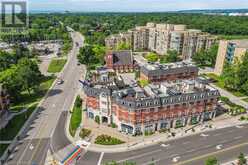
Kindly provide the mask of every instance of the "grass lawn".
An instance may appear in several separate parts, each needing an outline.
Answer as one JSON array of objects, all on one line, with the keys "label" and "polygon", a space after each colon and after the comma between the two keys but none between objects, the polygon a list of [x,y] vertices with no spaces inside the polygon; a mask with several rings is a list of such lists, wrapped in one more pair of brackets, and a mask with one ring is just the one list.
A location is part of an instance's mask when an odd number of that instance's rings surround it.
[{"label": "grass lawn", "polygon": [[0,135],[1,133],[0,140],[13,140],[14,138],[17,134],[24,124],[25,122],[29,117],[35,109],[37,107],[38,103],[36,103],[34,104],[28,108],[28,111],[22,114],[16,116],[10,121],[6,127],[0,130]]},{"label": "grass lawn", "polygon": [[72,137],[73,136],[74,138],[77,129],[80,125],[81,124],[82,116],[82,107],[81,98],[78,96],[74,104],[74,105],[70,121],[69,131]]},{"label": "grass lawn", "polygon": [[248,102],[248,98],[242,100],[244,100],[244,101]]},{"label": "grass lawn", "polygon": [[219,87],[228,91],[234,95],[238,97],[242,97],[246,96],[245,94],[238,91],[235,91],[225,88],[224,79],[212,73],[208,73],[210,74],[206,74],[206,76],[216,81],[214,84]]},{"label": "grass lawn", "polygon": [[0,144],[0,158],[6,149],[7,149],[8,145],[9,144]]},{"label": "grass lawn", "polygon": [[63,68],[67,60],[65,59],[53,59],[49,65],[48,70],[49,73],[55,73],[60,72]]}]

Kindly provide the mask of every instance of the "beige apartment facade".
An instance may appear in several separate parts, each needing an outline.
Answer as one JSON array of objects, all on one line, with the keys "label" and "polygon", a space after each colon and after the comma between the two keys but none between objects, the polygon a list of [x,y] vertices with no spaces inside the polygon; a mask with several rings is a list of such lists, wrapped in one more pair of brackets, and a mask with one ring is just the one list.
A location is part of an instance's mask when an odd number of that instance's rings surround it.
[{"label": "beige apartment facade", "polygon": [[241,59],[241,58],[248,50],[248,40],[221,40],[219,43],[219,47],[217,56],[216,61],[214,72],[216,75],[220,75],[222,74],[225,63],[232,63],[236,60],[234,59]]},{"label": "beige apartment facade", "polygon": [[[138,26],[134,29],[128,31],[128,33],[133,37],[128,37],[131,38],[132,48],[133,51],[147,51],[147,50],[155,52],[160,55],[166,55],[169,50],[176,50],[182,57],[182,58],[186,60],[191,58],[197,51],[208,49],[216,42],[217,38],[213,36],[208,33],[202,32],[201,30],[191,29],[187,29],[186,25],[163,24],[147,23],[147,26]],[[107,47],[113,48],[117,42],[113,42],[111,38],[107,38],[105,42]],[[117,41],[122,40],[117,37]]]}]

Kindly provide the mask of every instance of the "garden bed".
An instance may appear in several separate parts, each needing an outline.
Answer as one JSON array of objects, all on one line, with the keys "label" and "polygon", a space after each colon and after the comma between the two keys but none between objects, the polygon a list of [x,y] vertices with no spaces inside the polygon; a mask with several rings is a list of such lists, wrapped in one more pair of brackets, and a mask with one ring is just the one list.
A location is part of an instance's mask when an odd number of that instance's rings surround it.
[{"label": "garden bed", "polygon": [[95,140],[95,144],[106,145],[116,145],[125,143],[125,142],[119,139],[112,137],[108,135],[99,135]]}]

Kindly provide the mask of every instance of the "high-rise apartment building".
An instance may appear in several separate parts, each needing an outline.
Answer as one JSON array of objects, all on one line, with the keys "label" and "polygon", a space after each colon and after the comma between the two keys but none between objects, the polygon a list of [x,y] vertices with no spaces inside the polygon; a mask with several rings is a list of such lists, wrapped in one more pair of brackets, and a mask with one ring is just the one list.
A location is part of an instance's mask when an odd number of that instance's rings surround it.
[{"label": "high-rise apartment building", "polygon": [[[188,29],[187,30],[186,25],[162,24],[147,23],[147,26],[139,26],[134,29],[129,31],[132,39],[132,49],[135,51],[144,51],[148,50],[153,51],[161,55],[165,55],[168,50],[175,50],[181,55],[183,59],[189,59],[197,52],[201,50],[209,49],[216,41],[216,37],[210,35],[210,34],[200,31],[202,30]],[[112,48],[116,46],[111,46],[110,42],[114,44],[111,45],[115,45],[116,43],[107,38],[106,41],[106,46]],[[116,38],[117,41],[121,39]]]},{"label": "high-rise apartment building", "polygon": [[221,40],[219,44],[219,48],[216,61],[214,73],[218,75],[221,75],[223,71],[224,65],[226,62],[229,63],[233,63],[235,59],[235,58],[240,59],[248,50],[248,40]]}]

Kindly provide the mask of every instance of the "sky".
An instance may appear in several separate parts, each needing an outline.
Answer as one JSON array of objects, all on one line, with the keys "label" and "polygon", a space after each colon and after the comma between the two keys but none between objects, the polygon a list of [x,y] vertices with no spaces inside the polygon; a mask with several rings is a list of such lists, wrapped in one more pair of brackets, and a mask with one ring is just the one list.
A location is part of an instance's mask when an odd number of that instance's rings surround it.
[{"label": "sky", "polygon": [[180,10],[199,9],[227,9],[248,8],[248,0],[29,0],[29,7],[30,11],[66,11],[64,10],[72,11],[89,12],[93,11],[106,12],[120,12],[118,11],[127,12],[145,12],[168,11],[176,11]]}]

